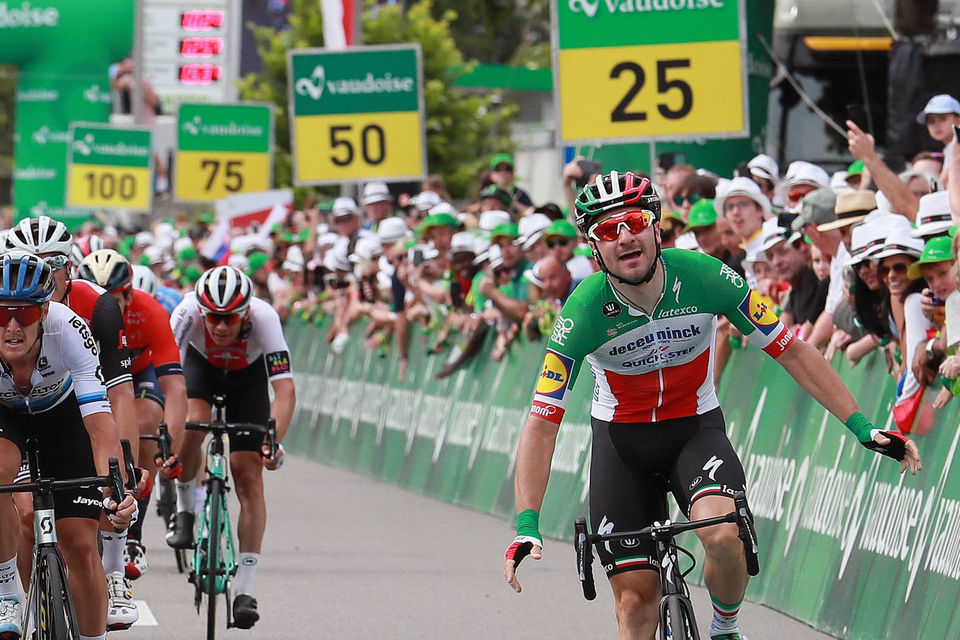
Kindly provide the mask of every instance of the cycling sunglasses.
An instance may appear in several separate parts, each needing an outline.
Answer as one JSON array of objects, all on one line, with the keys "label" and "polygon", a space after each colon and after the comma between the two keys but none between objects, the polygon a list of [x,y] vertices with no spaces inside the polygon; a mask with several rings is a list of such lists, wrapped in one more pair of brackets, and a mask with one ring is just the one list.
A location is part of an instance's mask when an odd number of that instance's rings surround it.
[{"label": "cycling sunglasses", "polygon": [[886,276],[892,270],[895,274],[906,275],[908,271],[908,265],[903,263],[898,263],[891,265],[882,265],[878,267],[878,274],[881,278]]},{"label": "cycling sunglasses", "polygon": [[702,196],[696,193],[692,193],[685,196],[678,195],[673,197],[673,201],[676,207],[682,206],[685,201],[688,201],[691,205],[696,203],[702,199]]},{"label": "cycling sunglasses", "polygon": [[38,305],[27,305],[29,306],[12,307],[0,306],[0,326],[5,327],[9,324],[11,318],[16,319],[17,323],[22,327],[27,327],[32,325],[40,320],[42,313],[42,307]]},{"label": "cycling sunglasses", "polygon": [[546,245],[550,250],[558,246],[565,247],[569,245],[571,241],[571,238],[563,238],[551,239],[546,241]]},{"label": "cycling sunglasses", "polygon": [[645,210],[629,210],[623,213],[610,217],[591,226],[588,231],[588,237],[595,240],[614,241],[618,239],[622,225],[626,227],[631,234],[638,234],[654,223],[654,216],[652,212]]},{"label": "cycling sunglasses", "polygon": [[224,323],[228,326],[232,326],[240,322],[243,318],[243,314],[231,313],[220,313],[208,312],[203,315],[205,321],[214,326]]},{"label": "cycling sunglasses", "polygon": [[57,255],[44,258],[44,260],[49,267],[50,267],[52,271],[57,271],[61,269],[65,268],[69,260],[67,256],[61,255]]}]

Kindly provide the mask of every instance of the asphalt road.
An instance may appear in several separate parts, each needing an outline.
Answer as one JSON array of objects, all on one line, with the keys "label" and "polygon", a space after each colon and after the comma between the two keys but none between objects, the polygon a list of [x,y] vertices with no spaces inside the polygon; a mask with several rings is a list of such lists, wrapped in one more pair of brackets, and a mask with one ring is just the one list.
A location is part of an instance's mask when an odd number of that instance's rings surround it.
[{"label": "asphalt road", "polygon": [[[525,591],[517,596],[502,579],[502,553],[514,534],[506,522],[491,516],[426,498],[346,471],[292,457],[281,471],[268,474],[267,497],[270,516],[257,582],[261,621],[250,631],[223,629],[218,638],[328,638],[341,640],[464,639],[508,638],[518,640],[616,638],[612,597],[599,568],[595,566],[599,595],[595,602],[586,602],[580,594],[571,544],[549,540],[542,562],[525,561],[519,574]],[[164,543],[160,523],[151,504],[145,531],[150,570],[134,584],[135,598],[147,601],[140,624],[127,631],[110,633],[112,640],[179,640],[204,637],[206,618],[193,608],[193,588],[176,570],[173,556]],[[761,606],[746,604],[741,610],[742,630],[754,640],[775,635],[778,640],[825,640],[830,638],[797,621]],[[697,588],[694,597],[705,639],[711,609],[706,592]],[[235,519],[239,507],[234,502],[230,510]]]}]

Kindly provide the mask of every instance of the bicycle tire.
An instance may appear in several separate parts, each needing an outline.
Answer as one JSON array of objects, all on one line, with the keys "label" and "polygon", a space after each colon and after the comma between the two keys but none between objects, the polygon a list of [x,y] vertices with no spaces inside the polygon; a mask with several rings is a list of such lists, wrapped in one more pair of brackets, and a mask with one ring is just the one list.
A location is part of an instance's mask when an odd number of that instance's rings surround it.
[{"label": "bicycle tire", "polygon": [[207,580],[205,584],[207,599],[207,640],[214,640],[216,632],[216,615],[217,587],[220,558],[219,551],[221,537],[220,524],[220,517],[222,494],[222,484],[215,479],[211,479],[208,489],[209,526],[207,533]]},{"label": "bicycle tire", "polygon": [[76,626],[76,615],[66,576],[62,559],[55,553],[42,555],[38,568],[41,578],[41,593],[45,607],[43,623],[38,626],[37,637],[41,640],[79,640],[79,632]]},{"label": "bicycle tire", "polygon": [[[661,606],[661,640],[699,640],[699,634],[696,628],[696,623],[688,602],[680,594],[671,594],[664,597]],[[666,634],[669,627],[670,635]]]}]

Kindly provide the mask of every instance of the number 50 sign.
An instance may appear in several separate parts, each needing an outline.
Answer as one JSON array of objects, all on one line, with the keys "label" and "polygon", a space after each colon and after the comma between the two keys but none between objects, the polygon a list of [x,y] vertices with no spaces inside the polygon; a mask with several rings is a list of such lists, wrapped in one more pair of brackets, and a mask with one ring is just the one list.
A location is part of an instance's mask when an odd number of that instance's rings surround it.
[{"label": "number 50 sign", "polygon": [[559,111],[561,137],[564,142],[625,142],[664,139],[745,137],[748,129],[744,52],[745,14],[742,0],[554,0],[552,13],[555,91]]},{"label": "number 50 sign", "polygon": [[290,111],[293,123],[292,144],[294,159],[294,183],[298,185],[325,184],[370,180],[408,180],[421,178],[426,172],[424,133],[423,89],[421,51],[419,45],[389,45],[382,46],[353,47],[345,51],[329,51],[322,49],[293,50],[288,53],[288,82]]}]

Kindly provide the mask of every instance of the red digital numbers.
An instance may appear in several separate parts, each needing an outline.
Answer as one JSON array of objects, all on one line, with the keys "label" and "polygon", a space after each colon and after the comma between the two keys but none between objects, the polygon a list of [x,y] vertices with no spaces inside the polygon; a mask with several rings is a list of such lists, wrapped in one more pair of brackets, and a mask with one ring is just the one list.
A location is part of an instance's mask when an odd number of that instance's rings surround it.
[{"label": "red digital numbers", "polygon": [[219,54],[222,52],[224,40],[218,37],[192,37],[180,40],[180,54],[185,57],[192,58],[208,58]]},{"label": "red digital numbers", "polygon": [[222,75],[222,66],[209,64],[189,64],[180,66],[179,73],[179,78],[181,83],[189,85],[210,85],[220,80]]},{"label": "red digital numbers", "polygon": [[191,10],[185,11],[181,14],[181,28],[186,30],[201,31],[208,31],[222,27],[224,22],[224,12],[219,10]]}]

